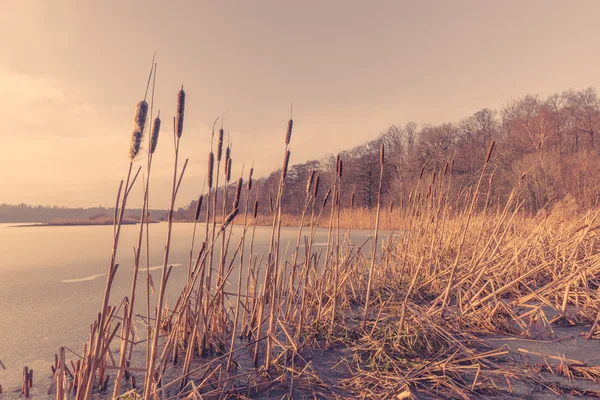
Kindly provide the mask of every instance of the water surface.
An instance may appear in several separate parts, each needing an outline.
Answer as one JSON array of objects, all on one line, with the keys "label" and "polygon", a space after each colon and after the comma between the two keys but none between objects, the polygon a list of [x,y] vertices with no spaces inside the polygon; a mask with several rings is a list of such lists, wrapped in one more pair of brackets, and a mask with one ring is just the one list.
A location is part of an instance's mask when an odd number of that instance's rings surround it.
[{"label": "water surface", "polygon": [[[50,383],[50,367],[60,346],[65,346],[79,353],[89,337],[89,327],[99,311],[106,280],[106,273],[111,252],[113,233],[113,226],[49,226],[13,227],[14,224],[0,224],[0,358],[7,370],[0,369],[0,383],[6,393],[20,387],[23,367],[27,366],[35,371],[33,393],[45,393]],[[174,224],[169,262],[174,268],[168,283],[167,298],[172,305],[184,285],[188,268],[193,224]],[[133,267],[133,249],[137,242],[139,225],[126,225],[122,227],[117,261],[120,265],[114,282],[110,304],[115,305],[129,294]],[[157,288],[160,281],[167,223],[150,224],[150,270]],[[143,254],[135,311],[146,315],[145,276],[146,261]],[[270,227],[257,227],[253,252],[267,253],[271,231]],[[293,249],[296,243],[298,228],[282,228],[281,253]],[[315,244],[324,248],[327,240],[327,230],[320,229],[316,231]],[[368,239],[370,232],[356,230],[352,235],[352,241],[361,244]],[[234,251],[243,228],[236,226],[233,231],[230,250]],[[230,277],[228,291],[234,292],[237,285],[237,267]],[[198,224],[195,248],[204,238],[204,225]],[[152,304],[157,302],[153,295]]]}]

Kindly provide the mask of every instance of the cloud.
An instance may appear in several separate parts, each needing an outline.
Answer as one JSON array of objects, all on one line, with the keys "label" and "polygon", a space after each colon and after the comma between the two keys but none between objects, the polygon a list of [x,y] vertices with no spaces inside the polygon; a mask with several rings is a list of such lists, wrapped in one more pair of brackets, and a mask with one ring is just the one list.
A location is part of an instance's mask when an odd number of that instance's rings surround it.
[{"label": "cloud", "polygon": [[8,69],[0,69],[0,90],[3,94],[0,104],[0,115],[5,126],[9,128],[6,133],[14,135],[58,135],[65,136],[78,134],[86,130],[85,127],[99,119],[96,110],[79,96],[76,90],[68,87],[61,82],[51,77],[31,75]]}]

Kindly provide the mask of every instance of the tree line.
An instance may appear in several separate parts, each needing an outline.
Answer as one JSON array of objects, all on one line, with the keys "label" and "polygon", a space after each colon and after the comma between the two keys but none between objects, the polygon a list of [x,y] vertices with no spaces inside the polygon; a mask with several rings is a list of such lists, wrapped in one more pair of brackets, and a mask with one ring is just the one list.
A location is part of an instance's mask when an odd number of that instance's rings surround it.
[{"label": "tree line", "polygon": [[[581,209],[586,209],[597,205],[600,192],[600,140],[597,136],[600,131],[600,101],[594,87],[578,91],[570,90],[550,95],[546,98],[531,94],[509,101],[499,110],[485,108],[457,122],[436,125],[411,122],[401,125],[392,125],[374,139],[362,145],[343,151],[339,155],[343,162],[341,204],[343,208],[355,207],[372,208],[376,206],[379,175],[378,153],[381,143],[385,144],[387,157],[383,177],[383,204],[400,206],[407,202],[419,179],[429,179],[435,173],[440,174],[451,165],[454,192],[458,193],[461,188],[473,188],[478,180],[490,141],[495,141],[495,149],[487,173],[492,184],[485,188],[491,203],[502,203],[523,175],[527,174],[519,194],[523,209],[533,213],[543,210],[551,210],[556,203],[567,202]],[[290,214],[300,214],[303,206],[307,179],[314,169],[319,172],[321,188],[317,201],[322,201],[335,175],[337,155],[331,155],[320,160],[313,160],[291,166],[287,175],[282,212]],[[259,213],[270,214],[270,204],[275,198],[280,171],[275,171],[268,176],[255,180],[250,203],[259,202]],[[180,209],[176,214],[177,219],[193,219],[198,200],[193,200],[188,206]],[[231,183],[228,202],[232,202],[235,183]],[[246,191],[243,190],[241,205],[245,202]],[[224,198],[220,190],[219,199]]]}]

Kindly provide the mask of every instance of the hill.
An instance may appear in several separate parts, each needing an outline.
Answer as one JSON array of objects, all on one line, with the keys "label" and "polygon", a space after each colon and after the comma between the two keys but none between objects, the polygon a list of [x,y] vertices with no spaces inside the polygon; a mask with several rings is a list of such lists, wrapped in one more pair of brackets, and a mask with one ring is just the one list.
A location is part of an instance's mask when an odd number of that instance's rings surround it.
[{"label": "hill", "polygon": [[[544,99],[531,94],[509,101],[499,110],[485,108],[457,122],[438,124],[420,124],[409,122],[403,125],[392,125],[371,141],[340,153],[344,169],[342,180],[341,207],[371,208],[375,206],[379,173],[378,152],[381,143],[385,143],[388,157],[383,182],[383,202],[388,207],[401,206],[408,201],[416,184],[429,185],[435,178],[435,174],[451,173],[453,177],[454,196],[458,198],[462,188],[473,188],[490,142],[495,141],[494,157],[486,179],[494,181],[494,185],[482,185],[482,191],[486,191],[491,205],[502,204],[524,173],[528,175],[521,195],[524,210],[534,213],[550,209],[560,203],[572,208],[587,209],[597,204],[600,190],[600,160],[598,134],[600,130],[600,101],[594,87],[579,91],[571,90],[551,95]],[[312,170],[318,170],[323,188],[318,196],[321,202],[325,196],[336,168],[336,158],[332,155],[320,160],[313,160],[291,166],[287,176],[283,210],[284,214],[299,215],[303,204],[306,181]],[[276,195],[279,170],[254,181],[256,197],[249,202],[259,201],[259,214],[269,214],[271,204]],[[178,210],[175,217],[180,220],[193,220],[197,202],[193,199],[188,206]],[[228,202],[232,202],[235,183],[230,183]],[[241,204],[245,202],[243,192]]]}]

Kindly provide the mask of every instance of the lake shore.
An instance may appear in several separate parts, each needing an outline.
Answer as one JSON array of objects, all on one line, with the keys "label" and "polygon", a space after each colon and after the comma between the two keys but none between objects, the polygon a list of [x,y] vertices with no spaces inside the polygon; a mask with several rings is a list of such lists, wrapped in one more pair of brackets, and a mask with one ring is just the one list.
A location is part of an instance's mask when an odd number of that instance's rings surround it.
[{"label": "lake shore", "polygon": [[[89,220],[69,220],[49,221],[45,222],[11,225],[11,227],[41,227],[64,226],[94,226],[98,225],[100,226],[113,225],[114,221],[111,219],[93,219]],[[122,225],[135,225],[139,223],[139,219],[127,218],[122,221]],[[147,223],[155,224],[161,221],[151,220]]]}]

